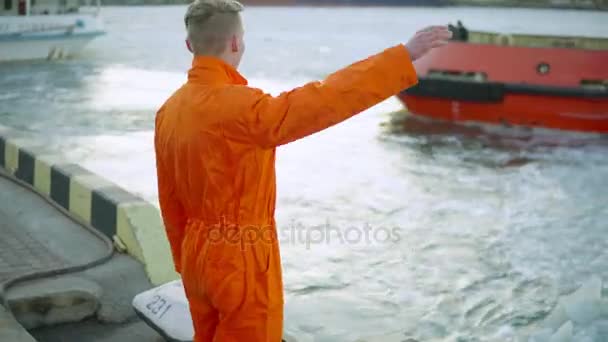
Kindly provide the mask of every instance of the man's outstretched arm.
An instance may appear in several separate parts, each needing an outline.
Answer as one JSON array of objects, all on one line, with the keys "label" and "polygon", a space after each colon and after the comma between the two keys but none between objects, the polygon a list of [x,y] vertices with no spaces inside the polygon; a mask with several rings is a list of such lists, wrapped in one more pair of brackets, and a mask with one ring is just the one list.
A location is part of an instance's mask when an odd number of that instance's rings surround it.
[{"label": "man's outstretched arm", "polygon": [[327,128],[343,121],[417,83],[417,76],[412,61],[421,56],[431,49],[445,44],[451,33],[440,26],[419,31],[406,46],[398,45],[334,73],[321,82],[313,82],[275,97],[264,93],[260,90],[249,88],[246,98],[250,99],[249,107],[245,109],[246,114],[238,117],[230,126],[233,130],[227,129],[229,135],[237,139],[249,138],[254,144],[269,148],[288,143]]},{"label": "man's outstretched arm", "polygon": [[250,108],[245,109],[247,114],[240,117],[234,122],[236,130],[235,135],[250,139],[254,144],[269,148],[288,143],[319,131],[341,122],[386,99],[404,89],[417,83],[416,73],[407,50],[403,45],[399,45],[343,69],[331,75],[321,82],[312,82],[276,97],[263,93],[261,90],[250,88],[246,97],[250,99]]}]

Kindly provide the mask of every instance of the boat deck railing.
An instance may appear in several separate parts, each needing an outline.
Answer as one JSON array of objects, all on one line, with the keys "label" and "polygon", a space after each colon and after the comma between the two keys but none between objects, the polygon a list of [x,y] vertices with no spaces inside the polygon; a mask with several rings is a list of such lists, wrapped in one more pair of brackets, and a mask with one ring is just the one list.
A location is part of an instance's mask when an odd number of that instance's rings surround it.
[{"label": "boat deck railing", "polygon": [[608,38],[596,37],[570,36],[546,35],[520,34],[499,33],[479,31],[471,31],[458,20],[456,25],[449,24],[448,26],[453,34],[453,41],[504,46],[514,46],[544,48],[565,48],[595,50],[608,50]]},{"label": "boat deck railing", "polygon": [[482,44],[489,44],[505,46],[518,46],[544,48],[569,48],[595,50],[608,50],[608,38],[557,36],[531,35],[523,34],[502,34],[487,32],[469,31],[467,42]]}]

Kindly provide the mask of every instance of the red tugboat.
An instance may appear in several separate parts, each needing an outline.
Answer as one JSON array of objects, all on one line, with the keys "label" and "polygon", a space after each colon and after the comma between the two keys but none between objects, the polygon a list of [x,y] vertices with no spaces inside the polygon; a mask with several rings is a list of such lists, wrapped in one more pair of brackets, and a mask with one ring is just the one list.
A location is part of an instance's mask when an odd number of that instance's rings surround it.
[{"label": "red tugboat", "polygon": [[399,98],[413,114],[443,120],[526,126],[599,133],[608,133],[608,38],[571,37],[530,35],[509,35],[483,32],[467,31],[459,21],[458,26],[451,26],[454,36],[453,41],[441,49],[432,52],[416,63],[420,81],[418,85],[399,94]]}]

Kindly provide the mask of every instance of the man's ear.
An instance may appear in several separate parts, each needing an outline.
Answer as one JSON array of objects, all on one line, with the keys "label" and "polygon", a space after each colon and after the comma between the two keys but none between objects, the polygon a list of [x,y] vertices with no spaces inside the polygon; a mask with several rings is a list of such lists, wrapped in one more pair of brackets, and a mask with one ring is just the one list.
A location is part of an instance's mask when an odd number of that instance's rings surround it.
[{"label": "man's ear", "polygon": [[235,53],[239,51],[238,41],[236,35],[233,35],[231,41],[231,51]]},{"label": "man's ear", "polygon": [[186,39],[185,42],[188,50],[192,53],[194,53],[190,43],[189,40]]}]

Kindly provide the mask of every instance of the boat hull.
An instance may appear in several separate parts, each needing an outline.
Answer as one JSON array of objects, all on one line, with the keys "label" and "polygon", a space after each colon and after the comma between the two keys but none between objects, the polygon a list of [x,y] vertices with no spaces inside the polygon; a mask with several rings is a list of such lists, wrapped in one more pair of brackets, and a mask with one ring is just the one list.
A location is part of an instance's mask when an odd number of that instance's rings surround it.
[{"label": "boat hull", "polygon": [[76,54],[84,48],[95,36],[77,36],[69,39],[61,38],[56,39],[34,40],[29,40],[6,42],[0,42],[0,61],[4,62],[7,61],[33,60],[42,59],[55,59],[68,57]]},{"label": "boat hull", "polygon": [[103,26],[98,17],[78,15],[59,15],[53,16],[7,17],[0,17],[0,62],[61,58],[71,56],[77,53],[96,37],[104,34]]},{"label": "boat hull", "polygon": [[[411,113],[434,118],[453,121],[467,121],[507,125],[517,125],[589,132],[608,133],[608,91],[602,82],[608,79],[608,51],[553,48],[533,48],[464,43],[451,43],[421,60],[417,65],[420,81],[418,86],[400,93],[399,97]],[[438,72],[451,75],[447,78],[435,77]]]},{"label": "boat hull", "polygon": [[608,99],[595,98],[573,98],[516,94],[508,94],[499,102],[488,102],[466,101],[417,96],[400,95],[407,105],[408,110],[414,114],[425,116],[437,119],[460,122],[476,122],[498,124],[506,126],[513,125],[601,133],[608,133]]}]

